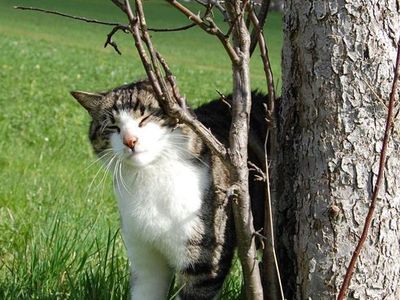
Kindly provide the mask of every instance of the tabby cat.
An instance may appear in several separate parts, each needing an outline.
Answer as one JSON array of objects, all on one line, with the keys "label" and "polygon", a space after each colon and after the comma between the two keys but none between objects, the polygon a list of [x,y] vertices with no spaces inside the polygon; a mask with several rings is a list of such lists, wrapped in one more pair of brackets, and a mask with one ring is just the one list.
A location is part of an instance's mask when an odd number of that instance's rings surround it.
[{"label": "tabby cat", "polygon": [[[120,210],[122,233],[132,268],[132,284],[131,293],[132,299],[147,300],[159,300],[166,299],[174,273],[181,288],[177,299],[204,300],[216,299],[230,268],[235,244],[234,225],[230,202],[226,200],[224,192],[229,180],[227,171],[222,163],[189,127],[168,118],[159,105],[149,81],[145,80],[119,87],[103,93],[70,92],[73,96],[89,113],[92,119],[89,132],[89,138],[95,152],[102,160],[106,168],[112,172],[115,192]],[[216,100],[193,110],[198,119],[206,125],[220,141],[227,144],[231,118],[229,104],[220,100]],[[250,160],[262,167],[264,164],[262,155],[255,155],[265,136],[265,123],[262,117],[264,96],[254,92],[250,138]],[[250,178],[250,189],[256,229],[262,227],[263,211],[263,186]]]}]

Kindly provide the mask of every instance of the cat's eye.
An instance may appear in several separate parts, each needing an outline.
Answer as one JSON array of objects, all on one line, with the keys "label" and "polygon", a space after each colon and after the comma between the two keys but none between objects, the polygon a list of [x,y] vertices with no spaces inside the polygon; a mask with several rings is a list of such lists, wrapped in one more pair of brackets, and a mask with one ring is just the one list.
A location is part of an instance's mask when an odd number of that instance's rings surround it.
[{"label": "cat's eye", "polygon": [[108,127],[109,129],[117,132],[120,133],[120,128],[118,126],[114,125]]},{"label": "cat's eye", "polygon": [[141,121],[140,121],[138,126],[141,127],[145,125],[146,121],[148,121],[148,120],[151,115],[147,115],[147,116],[141,119]]}]

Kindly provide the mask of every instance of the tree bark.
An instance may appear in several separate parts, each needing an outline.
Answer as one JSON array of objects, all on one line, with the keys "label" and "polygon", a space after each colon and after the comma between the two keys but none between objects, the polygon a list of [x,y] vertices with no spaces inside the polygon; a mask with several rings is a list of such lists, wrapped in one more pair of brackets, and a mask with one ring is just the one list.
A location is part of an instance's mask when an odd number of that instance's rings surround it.
[{"label": "tree bark", "polygon": [[[321,1],[305,1],[287,0],[285,11],[283,61],[283,91],[278,122],[279,147],[277,189],[277,202],[278,218],[277,225],[278,247],[288,299],[332,299],[336,297],[352,254],[362,230],[377,173],[387,111],[386,105],[390,91],[400,25],[400,12],[398,0]],[[375,216],[366,245],[362,252],[349,288],[348,299],[400,299],[400,178],[397,174],[400,167],[400,132],[395,126],[389,146],[384,185],[380,193]]]}]

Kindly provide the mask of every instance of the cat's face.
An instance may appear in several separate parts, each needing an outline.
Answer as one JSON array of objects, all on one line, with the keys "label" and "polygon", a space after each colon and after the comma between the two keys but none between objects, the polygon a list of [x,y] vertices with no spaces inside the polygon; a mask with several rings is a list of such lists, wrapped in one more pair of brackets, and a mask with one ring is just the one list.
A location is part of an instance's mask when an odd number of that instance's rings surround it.
[{"label": "cat's face", "polygon": [[169,148],[173,140],[175,125],[164,115],[152,93],[148,89],[141,87],[140,89],[128,86],[114,90],[110,92],[102,94],[97,94],[81,92],[73,92],[71,93],[85,109],[87,109],[92,118],[89,135],[93,147],[95,151],[100,157],[104,156],[105,160],[108,161],[113,158],[125,164],[138,168],[146,166],[156,161],[164,156],[168,155]]},{"label": "cat's face", "polygon": [[152,162],[161,156],[166,145],[167,130],[157,122],[150,119],[151,114],[136,116],[132,110],[127,110],[122,110],[112,112],[112,118],[113,122],[110,122],[110,126],[115,130],[109,135],[109,140],[111,147],[115,153],[122,157],[129,164],[139,167],[144,166]]}]

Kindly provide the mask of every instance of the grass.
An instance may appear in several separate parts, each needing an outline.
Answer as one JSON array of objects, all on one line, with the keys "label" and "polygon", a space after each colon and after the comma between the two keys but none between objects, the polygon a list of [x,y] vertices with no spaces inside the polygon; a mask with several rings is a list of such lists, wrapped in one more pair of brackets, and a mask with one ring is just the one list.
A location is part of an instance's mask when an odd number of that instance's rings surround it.
[{"label": "grass", "polygon": [[[119,220],[116,204],[112,194],[110,178],[99,169],[87,140],[88,115],[69,97],[69,90],[102,90],[143,77],[144,72],[129,36],[121,34],[115,37],[124,55],[119,56],[111,49],[101,47],[110,28],[73,21],[55,16],[14,10],[13,5],[38,6],[87,17],[124,22],[124,17],[109,1],[87,0],[83,1],[71,0],[14,1],[0,0],[0,7],[0,181],[0,299],[126,299],[129,283],[128,267],[124,247],[118,230]],[[215,89],[227,92],[231,85],[230,66],[223,49],[213,37],[206,35],[197,28],[178,33],[152,33],[156,47],[163,53],[177,77],[182,91],[194,106],[217,96]],[[187,24],[187,20],[162,2],[153,0],[146,3],[149,27],[172,27]],[[266,33],[270,45],[271,59],[276,79],[280,73],[280,46],[282,42],[280,15],[272,13],[269,17]],[[252,65],[252,87],[266,91],[260,59],[255,54]],[[235,299],[240,289],[240,275],[232,273],[224,299]]]}]

